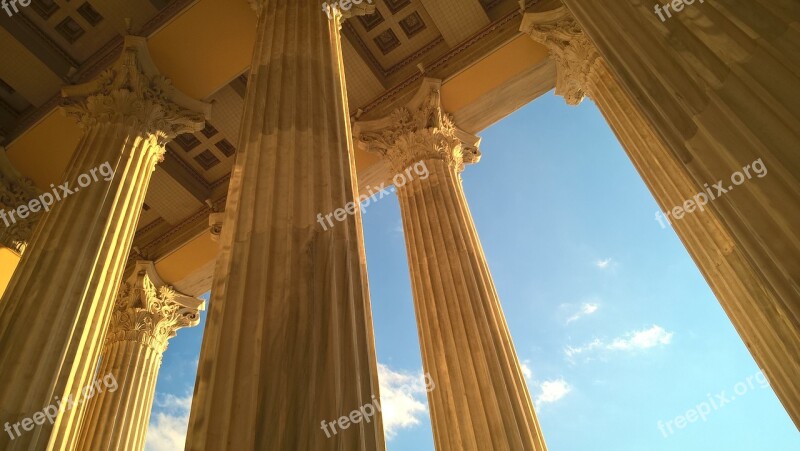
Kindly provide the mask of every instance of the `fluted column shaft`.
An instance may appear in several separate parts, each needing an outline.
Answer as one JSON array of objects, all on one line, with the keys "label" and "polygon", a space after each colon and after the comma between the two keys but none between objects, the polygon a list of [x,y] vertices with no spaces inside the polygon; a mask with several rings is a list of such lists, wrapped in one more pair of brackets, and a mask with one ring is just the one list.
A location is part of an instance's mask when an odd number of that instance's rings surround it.
[{"label": "fluted column shaft", "polygon": [[115,451],[143,451],[159,370],[169,339],[181,328],[195,326],[199,321],[199,311],[205,307],[201,300],[182,295],[163,284],[157,276],[151,262],[138,262],[130,278],[122,284],[114,310],[102,353],[98,377],[112,376],[117,382],[118,387],[115,391],[105,390],[90,399],[83,425],[78,450]]},{"label": "fluted column shaft", "polygon": [[[170,90],[153,91],[146,81],[161,82],[138,70],[143,66],[144,40],[127,40],[120,61],[100,78],[87,84],[66,89],[67,102],[63,108],[83,125],[84,132],[64,177],[73,189],[79,176],[107,162],[114,173],[109,182],[101,179],[56,203],[48,215],[43,216],[0,304],[0,406],[0,422],[15,423],[70,395],[80,399],[81,389],[92,383],[115,296],[129,251],[151,174],[163,151],[163,146],[175,133],[202,128],[202,118],[190,114],[168,100]],[[61,409],[53,425],[46,422],[12,439],[9,434],[0,434],[0,450],[51,450],[74,449],[84,408]],[[176,125],[185,119],[185,127]]]},{"label": "fluted column shaft", "polygon": [[155,392],[155,387],[163,353],[150,347],[135,341],[114,341],[107,344],[103,351],[101,363],[98,372],[99,377],[110,374],[118,380],[119,388],[114,392],[104,392],[92,398],[91,405],[87,407],[86,417],[83,423],[79,449],[111,451],[140,451],[144,449],[144,442]]},{"label": "fluted column shaft", "polygon": [[485,257],[467,204],[456,168],[450,163],[441,159],[424,160],[430,172],[428,179],[417,179],[397,189],[403,221],[424,366],[437,384],[429,397],[436,449],[440,451],[454,450],[546,450],[545,445]]},{"label": "fluted column shaft", "polygon": [[[546,0],[527,9],[521,29],[549,48],[558,68],[557,92],[576,105],[587,94],[595,101],[664,212],[681,205],[706,190],[705,184],[729,180],[732,173],[760,158],[769,172],[766,177],[752,180],[705,205],[704,209],[670,221],[755,359],[796,424],[800,425],[800,382],[795,375],[800,373],[800,331],[797,320],[798,254],[781,255],[797,243],[798,207],[797,161],[788,149],[797,143],[797,133],[784,125],[798,120],[785,114],[785,106],[799,99],[793,87],[783,93],[779,80],[798,79],[784,68],[797,65],[797,53],[772,53],[770,45],[788,50],[799,34],[786,28],[798,6],[755,1],[729,9],[714,1],[689,5],[662,24],[649,5],[626,1],[603,4],[565,0],[578,21],[556,0]],[[758,86],[769,82],[764,71],[776,64],[773,87]],[[765,127],[763,115],[777,120]],[[584,34],[584,24],[595,43]]]},{"label": "fluted column shaft", "polygon": [[343,72],[338,20],[329,20],[316,0],[255,0],[259,19],[243,120],[241,145],[231,179],[221,240],[222,251],[216,269],[190,421],[186,450],[383,450],[384,444],[380,414],[329,436],[320,427],[372,402],[372,396],[378,396],[378,380],[360,215],[356,212],[326,231],[316,219],[355,200],[357,192]]},{"label": "fluted column shaft", "polygon": [[424,368],[431,376],[437,387],[428,393],[435,447],[438,451],[487,450],[519,450],[544,451],[546,447],[500,303],[462,188],[460,174],[466,164],[476,163],[480,158],[480,138],[458,129],[441,105],[441,80],[426,78],[417,93],[407,104],[383,118],[358,122],[355,126],[360,146],[382,155],[393,172],[401,209]]}]

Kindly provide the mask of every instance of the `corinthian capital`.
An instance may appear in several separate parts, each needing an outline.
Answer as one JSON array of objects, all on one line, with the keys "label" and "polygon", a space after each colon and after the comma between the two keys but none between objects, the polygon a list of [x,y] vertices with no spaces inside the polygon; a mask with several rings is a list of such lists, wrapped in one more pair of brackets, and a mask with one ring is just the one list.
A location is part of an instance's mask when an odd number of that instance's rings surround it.
[{"label": "corinthian capital", "polygon": [[525,10],[520,30],[546,47],[557,66],[556,94],[563,96],[569,105],[578,105],[586,95],[591,96],[591,91],[593,87],[592,78],[602,58],[594,45],[568,10],[557,0],[546,0],[535,4]]},{"label": "corinthian capital", "polygon": [[201,130],[210,110],[211,105],[193,99],[172,86],[171,81],[159,73],[150,57],[145,38],[126,35],[121,56],[112,67],[104,71],[91,81],[78,85],[63,87],[61,106],[67,115],[75,118],[80,126],[84,127],[99,123],[122,123],[136,127],[144,135],[155,138],[160,148],[177,135]]},{"label": "corinthian capital", "polygon": [[122,283],[114,309],[106,340],[107,344],[122,341],[134,341],[150,347],[159,352],[163,352],[167,346],[168,339],[176,335],[178,329],[193,326],[199,324],[199,312],[206,307],[203,301],[177,292],[162,281],[156,272],[152,262],[146,261],[138,261],[131,276]]},{"label": "corinthian capital", "polygon": [[40,215],[29,214],[26,218],[9,218],[7,214],[21,205],[28,204],[30,200],[37,198],[40,193],[31,179],[22,176],[11,164],[6,155],[5,149],[0,146],[0,211],[6,212],[0,219],[0,244],[17,252],[22,253],[33,232]]},{"label": "corinthian capital", "polygon": [[399,173],[418,161],[437,159],[446,161],[459,171],[463,170],[465,164],[477,163],[481,156],[479,149],[480,138],[462,131],[456,127],[451,116],[443,111],[440,98],[441,80],[425,79],[420,90],[407,106],[398,108],[385,118],[366,122],[357,122],[354,126],[354,134],[357,138],[361,147],[386,157],[395,173]]}]

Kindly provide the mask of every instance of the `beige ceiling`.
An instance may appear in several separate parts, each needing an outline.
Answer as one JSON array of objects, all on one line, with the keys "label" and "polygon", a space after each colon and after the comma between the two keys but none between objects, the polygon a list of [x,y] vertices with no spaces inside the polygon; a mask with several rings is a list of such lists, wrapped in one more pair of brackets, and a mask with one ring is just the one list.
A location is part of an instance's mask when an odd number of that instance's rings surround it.
[{"label": "beige ceiling", "polygon": [[[137,249],[154,259],[185,247],[204,229],[210,207],[223,210],[230,173],[239,144],[238,133],[247,81],[246,72],[254,36],[254,17],[245,0],[33,0],[40,6],[24,8],[18,17],[0,17],[0,131],[12,162],[41,186],[58,181],[59,165],[65,165],[79,132],[65,119],[54,113],[61,85],[88,80],[115,60],[129,22],[131,33],[146,36],[156,65],[182,90],[213,103],[212,117],[203,131],[179,137],[169,144],[167,154],[153,176],[135,241]],[[343,54],[351,113],[356,117],[379,118],[411,97],[425,76],[443,80],[443,101],[465,129],[475,134],[552,87],[554,72],[543,48],[518,32],[521,17],[517,0],[377,0],[377,15],[350,19],[343,25]],[[383,171],[374,155],[356,155],[360,183],[379,183]]]}]

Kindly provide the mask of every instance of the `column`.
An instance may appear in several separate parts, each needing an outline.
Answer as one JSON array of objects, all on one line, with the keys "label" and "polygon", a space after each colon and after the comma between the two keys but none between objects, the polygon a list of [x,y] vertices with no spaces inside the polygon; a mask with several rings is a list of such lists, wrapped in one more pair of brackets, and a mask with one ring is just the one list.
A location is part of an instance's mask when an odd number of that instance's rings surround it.
[{"label": "column", "polygon": [[0,450],[25,450],[74,449],[84,408],[62,409],[52,424],[47,421],[32,426],[26,419],[72,394],[76,399],[85,387],[93,382],[99,356],[151,174],[164,152],[164,144],[177,134],[199,130],[203,125],[207,105],[190,99],[173,88],[167,79],[159,75],[148,55],[145,38],[127,37],[119,60],[90,83],[64,88],[62,109],[83,127],[83,134],[69,164],[61,186],[53,186],[52,205],[48,214],[43,216],[0,303],[0,373],[0,422],[21,423],[18,435],[0,434]]},{"label": "column", "polygon": [[[673,153],[611,71],[607,63],[569,12],[560,2],[549,0],[526,9],[521,30],[548,48],[557,65],[557,80],[556,93],[563,96],[569,104],[576,105],[587,95],[594,100],[663,211],[682,205],[705,189],[696,183],[686,165]],[[715,201],[671,223],[673,228],[684,244],[756,361],[770,381],[774,390],[796,422],[800,419],[800,383],[795,376],[800,373],[800,337],[797,330],[778,307],[781,301],[779,296],[760,275],[759,269],[734,239],[730,228],[719,213],[718,205]]]},{"label": "column", "polygon": [[258,16],[257,34],[245,101],[240,148],[232,174],[220,242],[221,250],[215,273],[187,440],[186,450],[381,450],[385,448],[380,414],[344,427],[329,424],[360,409],[379,396],[376,361],[360,214],[356,211],[326,231],[316,219],[356,200],[357,190],[339,31],[341,17],[334,10],[330,21],[317,0],[254,0]]},{"label": "column", "polygon": [[499,300],[462,188],[460,174],[465,164],[477,162],[480,156],[477,137],[458,131],[449,116],[442,111],[439,97],[440,81],[427,79],[408,107],[398,109],[388,118],[356,124],[356,131],[363,146],[385,156],[395,174],[402,174],[423,163],[429,172],[428,177],[406,177],[410,182],[397,187],[403,222],[424,368],[431,376],[437,387],[428,394],[436,449],[440,451],[483,450],[547,450]]},{"label": "column", "polygon": [[178,329],[197,325],[199,321],[199,312],[206,307],[203,301],[177,292],[162,281],[156,272],[152,262],[139,260],[128,278],[121,285],[113,311],[96,378],[106,381],[110,376],[115,383],[108,387],[104,385],[88,400],[87,413],[82,425],[81,437],[77,450],[143,451],[160,366],[170,338],[175,336]]}]

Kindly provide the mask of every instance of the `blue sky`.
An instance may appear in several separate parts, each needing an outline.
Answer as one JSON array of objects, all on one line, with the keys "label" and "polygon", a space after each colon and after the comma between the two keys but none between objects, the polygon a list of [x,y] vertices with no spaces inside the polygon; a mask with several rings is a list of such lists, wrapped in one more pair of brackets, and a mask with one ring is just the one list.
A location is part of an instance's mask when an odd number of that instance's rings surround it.
[{"label": "blue sky", "polygon": [[[482,133],[482,161],[463,172],[464,187],[544,432],[550,451],[739,450],[800,451],[800,435],[770,388],[671,227],[664,230],[655,219],[657,205],[592,102],[571,108],[550,92]],[[424,388],[416,383],[422,370],[398,201],[393,194],[369,205],[364,216],[365,238],[389,451],[434,449]],[[149,451],[181,450],[202,335],[202,325],[181,331],[171,342],[160,373],[147,447]],[[696,418],[697,410],[709,410],[704,420]]]}]

